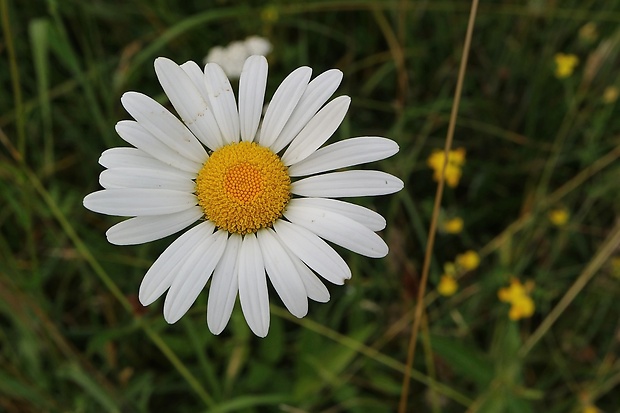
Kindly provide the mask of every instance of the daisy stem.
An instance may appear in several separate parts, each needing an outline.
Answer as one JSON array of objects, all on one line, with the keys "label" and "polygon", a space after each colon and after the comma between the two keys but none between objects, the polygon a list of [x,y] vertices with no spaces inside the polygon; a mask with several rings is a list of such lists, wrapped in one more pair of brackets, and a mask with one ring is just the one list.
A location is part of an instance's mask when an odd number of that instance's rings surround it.
[{"label": "daisy stem", "polygon": [[448,130],[445,143],[444,152],[445,154],[442,174],[438,184],[434,204],[433,213],[430,225],[427,244],[420,283],[411,333],[407,355],[406,368],[404,373],[400,400],[399,405],[399,413],[406,413],[410,379],[410,374],[413,364],[418,333],[424,310],[424,298],[428,277],[434,244],[439,211],[443,193],[445,173],[448,162],[449,154],[452,144],[457,116],[468,58],[478,4],[478,0],[472,0],[471,7],[458,75]]}]

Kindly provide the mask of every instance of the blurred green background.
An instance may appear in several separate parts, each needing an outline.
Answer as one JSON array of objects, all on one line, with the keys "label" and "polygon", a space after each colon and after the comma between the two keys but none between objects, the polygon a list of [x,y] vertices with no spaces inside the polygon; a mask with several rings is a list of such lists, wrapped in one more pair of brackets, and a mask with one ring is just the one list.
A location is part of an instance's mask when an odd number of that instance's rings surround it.
[{"label": "blurred green background", "polygon": [[[397,411],[436,186],[427,158],[444,145],[470,7],[469,1],[344,0],[340,1],[2,0],[0,127],[0,412],[390,412]],[[620,249],[620,113],[617,100],[620,83],[620,0],[493,0],[480,3],[453,146],[466,151],[459,184],[445,189],[413,371],[407,402],[411,412],[620,412]],[[103,233],[119,219],[95,214],[82,207],[82,197],[98,188],[99,154],[111,146],[126,146],[113,130],[116,121],[129,118],[119,103],[123,91],[141,91],[169,105],[154,75],[153,59],[164,55],[180,63],[190,59],[201,63],[209,50],[254,34],[272,42],[267,96],[291,70],[302,65],[312,66],[315,75],[335,66],[345,73],[338,93],[353,97],[348,116],[332,140],[355,136],[388,136],[401,146],[400,153],[376,166],[405,180],[405,190],[396,195],[358,201],[384,214],[389,223],[382,235],[392,249],[387,257],[376,261],[341,250],[354,275],[344,287],[328,286],[333,297],[328,304],[311,303],[308,317],[298,320],[288,314],[274,293],[270,334],[261,340],[250,332],[237,305],[230,324],[220,336],[212,336],[206,326],[206,292],[179,323],[169,326],[161,316],[162,299],[145,309],[137,301],[138,286],[148,267],[175,237],[139,246],[121,247],[108,244]],[[456,260],[465,251],[473,251],[481,262]],[[499,299],[521,286],[521,294],[508,303]],[[534,311],[517,318],[512,311],[533,304]],[[572,66],[563,63],[558,53],[574,55]],[[455,218],[462,218],[463,230],[447,225]]]}]

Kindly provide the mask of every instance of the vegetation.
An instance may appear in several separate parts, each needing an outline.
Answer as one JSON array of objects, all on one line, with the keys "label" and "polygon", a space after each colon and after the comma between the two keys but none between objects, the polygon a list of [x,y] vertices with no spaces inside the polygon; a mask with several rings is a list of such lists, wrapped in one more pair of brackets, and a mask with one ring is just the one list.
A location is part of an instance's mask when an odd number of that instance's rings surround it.
[{"label": "vegetation", "polygon": [[[478,8],[441,208],[432,207],[437,187],[436,151],[444,149],[471,3],[463,1],[366,0],[306,1],[212,0],[166,1],[0,0],[2,25],[0,123],[0,412],[392,412],[398,410],[418,294],[422,288],[424,305],[406,400],[409,412],[613,412],[620,406],[620,219],[620,113],[617,99],[620,86],[620,0],[484,1]],[[83,197],[98,188],[99,153],[112,146],[127,146],[113,131],[116,121],[129,118],[118,100],[127,89],[146,93],[169,105],[155,77],[152,62],[158,56],[201,62],[211,48],[254,35],[264,36],[273,44],[267,96],[292,69],[307,64],[317,74],[335,66],[345,73],[338,93],[352,96],[351,110],[332,140],[355,136],[387,136],[399,143],[399,154],[374,166],[404,179],[406,189],[395,195],[359,201],[386,216],[389,225],[382,235],[391,247],[388,257],[376,261],[341,250],[354,275],[345,287],[329,286],[332,298],[328,304],[311,303],[307,318],[294,319],[272,293],[272,328],[264,340],[251,334],[237,305],[230,323],[221,336],[213,336],[206,327],[204,292],[182,321],[169,326],[161,315],[162,299],[144,309],[137,300],[138,285],[147,269],[174,237],[139,246],[119,247],[106,242],[104,231],[119,220],[90,212],[81,206]],[[438,231],[430,258],[428,284],[422,283],[424,259],[433,212],[438,213]]]}]

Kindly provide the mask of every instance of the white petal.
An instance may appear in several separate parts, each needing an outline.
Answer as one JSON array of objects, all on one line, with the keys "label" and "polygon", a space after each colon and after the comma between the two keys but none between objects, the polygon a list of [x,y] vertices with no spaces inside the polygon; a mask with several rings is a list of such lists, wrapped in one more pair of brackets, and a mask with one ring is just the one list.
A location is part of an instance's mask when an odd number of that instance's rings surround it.
[{"label": "white petal", "polygon": [[338,253],[322,239],[312,232],[298,225],[283,220],[279,220],[274,223],[274,228],[277,234],[286,246],[309,267],[327,280],[335,284],[339,285],[343,284],[345,279],[351,278],[351,272],[346,263]]},{"label": "white petal", "polygon": [[188,159],[158,139],[137,122],[125,120],[117,123],[115,128],[120,137],[127,142],[165,164],[187,172],[197,173],[201,168],[202,164]]},{"label": "white petal", "polygon": [[287,252],[289,257],[295,266],[296,270],[300,277],[305,288],[307,297],[315,301],[324,303],[329,301],[330,297],[329,291],[323,283],[306,264],[301,261],[298,257],[287,248],[283,240],[276,234]]},{"label": "white petal", "polygon": [[298,134],[335,91],[338,87],[344,74],[338,69],[331,69],[319,75],[309,83],[305,91],[276,141],[271,146],[273,153],[278,153],[295,138]]},{"label": "white petal", "polygon": [[193,180],[197,176],[197,171],[191,172],[184,171],[166,164],[154,158],[145,152],[137,148],[121,147],[109,149],[103,152],[99,159],[99,163],[106,168],[114,168],[133,167],[145,169],[161,170],[175,173]]},{"label": "white petal", "polygon": [[286,167],[301,161],[309,156],[313,153],[329,139],[340,125],[348,109],[351,99],[347,96],[340,96],[330,102],[324,107],[314,116],[294,139],[281,158]]},{"label": "white petal", "polygon": [[116,245],[132,245],[144,243],[160,239],[175,233],[187,227],[198,220],[203,216],[203,211],[198,205],[184,211],[172,214],[164,215],[135,217],[121,222],[113,226],[106,232],[106,236],[109,242]]},{"label": "white petal", "polygon": [[222,146],[223,142],[219,128],[213,114],[209,108],[207,102],[202,95],[200,91],[184,70],[170,59],[160,57],[155,60],[155,70],[159,81],[170,101],[185,124],[202,143],[211,149],[214,150]]},{"label": "white petal", "polygon": [[189,77],[194,85],[200,93],[203,98],[205,102],[208,102],[208,94],[204,80],[204,74],[203,70],[199,67],[197,63],[193,61],[188,61],[179,66]]},{"label": "white petal", "polygon": [[238,258],[239,280],[239,294],[242,311],[251,330],[259,337],[265,337],[268,332],[270,320],[269,315],[269,300],[263,259],[257,239],[254,234],[249,234],[244,236]]},{"label": "white petal", "polygon": [[374,232],[363,225],[351,219],[339,214],[317,208],[303,206],[299,206],[291,202],[287,207],[283,215],[292,222],[301,226],[313,232],[318,236],[352,251],[365,256],[373,258],[380,258],[386,256],[388,252],[388,247],[382,239]]},{"label": "white petal", "polygon": [[155,160],[160,165],[166,165],[159,161],[158,161],[143,151],[139,149],[131,147],[115,147],[106,150],[100,155],[99,164],[107,168],[116,167],[129,167],[136,166],[135,163],[139,164],[145,160],[148,164]]},{"label": "white petal", "polygon": [[220,129],[225,142],[230,143],[239,142],[239,116],[232,87],[224,72],[220,66],[214,63],[210,63],[205,66],[205,83],[209,96],[209,103],[211,104],[215,118]]},{"label": "white petal", "polygon": [[187,178],[173,172],[161,170],[136,168],[114,168],[103,171],[100,175],[99,182],[101,186],[107,189],[116,188],[140,188],[167,189],[188,192],[194,192],[195,188],[195,182]]},{"label": "white petal", "polygon": [[250,142],[253,141],[257,131],[262,112],[267,79],[268,69],[267,61],[264,56],[251,56],[245,61],[239,81],[239,113],[241,140]]},{"label": "white petal", "polygon": [[261,129],[259,141],[262,146],[269,147],[278,137],[299,101],[307,86],[312,72],[311,68],[303,66],[295,70],[285,78],[274,94],[266,112]]},{"label": "white petal", "polygon": [[121,102],[125,108],[132,116],[142,126],[158,139],[165,144],[184,157],[197,163],[201,164],[208,158],[205,149],[196,138],[179,119],[170,113],[167,109],[151,98],[143,94],[135,92],[125,92],[121,98]]},{"label": "white petal", "polygon": [[307,206],[325,210],[337,213],[359,222],[373,231],[379,231],[384,229],[386,225],[386,220],[378,213],[362,206],[338,200],[326,198],[298,198],[291,201],[295,206]]},{"label": "white petal", "polygon": [[205,221],[186,232],[173,242],[158,258],[149,269],[143,279],[139,291],[139,300],[145,306],[149,305],[161,296],[170,286],[174,278],[179,275],[178,270],[183,264],[188,256],[195,250],[198,244],[199,240],[210,236],[213,232],[214,226],[210,221]]},{"label": "white petal", "polygon": [[186,210],[196,205],[197,200],[194,194],[178,191],[159,189],[133,189],[121,188],[119,189],[108,189],[95,192],[88,195],[84,198],[83,203],[86,208],[92,211],[108,215],[119,216],[148,216],[169,214]]},{"label": "white petal", "polygon": [[238,290],[238,257],[242,239],[241,235],[235,234],[231,234],[228,240],[224,254],[220,260],[214,271],[210,287],[207,306],[207,323],[211,332],[216,335],[220,334],[226,326],[232,313]]},{"label": "white petal", "polygon": [[196,249],[192,254],[187,256],[183,265],[178,271],[179,276],[175,277],[166,296],[163,313],[166,321],[171,324],[177,322],[188,310],[195,301],[200,293],[203,289],[224,252],[228,235],[226,231],[220,230],[213,234],[198,241],[198,245]]},{"label": "white petal", "polygon": [[294,177],[299,176],[304,176],[351,166],[375,161],[387,158],[398,152],[399,148],[396,142],[386,138],[378,137],[359,137],[340,141],[319,149],[300,162],[296,163],[289,167],[289,175]]},{"label": "white petal", "polygon": [[387,173],[379,171],[354,170],[352,171],[347,171],[327,173],[322,175],[312,176],[292,183],[291,188],[291,192],[300,196],[317,197],[344,197],[367,196],[382,195],[394,193],[400,191],[404,185],[401,180]]},{"label": "white petal", "polygon": [[308,311],[308,306],[306,290],[294,264],[280,243],[271,229],[267,228],[257,232],[257,236],[262,253],[266,270],[271,282],[282,301],[291,314],[299,318],[304,317]]}]

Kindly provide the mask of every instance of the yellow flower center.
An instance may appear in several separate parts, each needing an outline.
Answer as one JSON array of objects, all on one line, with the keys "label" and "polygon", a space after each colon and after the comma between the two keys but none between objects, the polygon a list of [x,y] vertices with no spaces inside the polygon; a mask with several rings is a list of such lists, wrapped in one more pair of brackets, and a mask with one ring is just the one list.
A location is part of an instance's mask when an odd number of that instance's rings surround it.
[{"label": "yellow flower center", "polygon": [[278,156],[268,149],[252,142],[240,142],[225,146],[212,153],[199,172],[196,181],[196,195],[206,217],[218,227],[232,233],[245,234],[257,232],[259,229],[271,226],[282,214],[290,199],[290,179],[287,169]]}]

